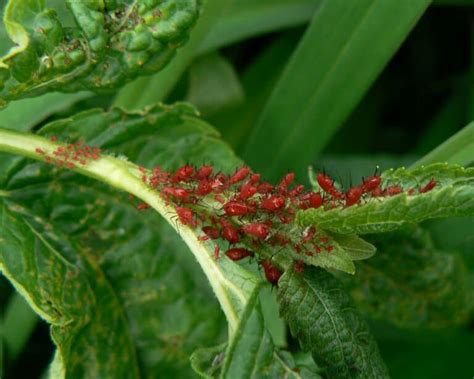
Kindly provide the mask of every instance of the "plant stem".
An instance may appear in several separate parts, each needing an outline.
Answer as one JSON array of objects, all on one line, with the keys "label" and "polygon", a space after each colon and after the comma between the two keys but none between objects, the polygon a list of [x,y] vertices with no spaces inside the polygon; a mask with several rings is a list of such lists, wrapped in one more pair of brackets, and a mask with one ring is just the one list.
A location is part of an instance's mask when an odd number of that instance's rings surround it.
[{"label": "plant stem", "polygon": [[[242,310],[247,306],[252,294],[258,287],[258,282],[253,275],[240,268],[239,274],[246,278],[246,288],[240,288],[230,279],[229,268],[235,271],[238,266],[225,257],[215,260],[211,241],[204,243],[197,240],[196,231],[183,224],[178,225],[175,221],[178,217],[174,207],[167,204],[159,194],[142,182],[139,168],[131,162],[105,155],[97,160],[91,161],[84,166],[78,166],[72,170],[109,184],[113,187],[130,193],[148,204],[153,208],[170,224],[186,243],[202,268],[227,318],[231,336],[237,327]],[[61,146],[67,146],[36,135],[7,130],[0,128],[0,151],[7,152],[39,160],[45,161],[46,156],[52,156],[54,151]],[[37,148],[43,150],[45,155],[36,152]],[[1,191],[0,196],[5,192]],[[248,288],[249,285],[254,287]]]}]

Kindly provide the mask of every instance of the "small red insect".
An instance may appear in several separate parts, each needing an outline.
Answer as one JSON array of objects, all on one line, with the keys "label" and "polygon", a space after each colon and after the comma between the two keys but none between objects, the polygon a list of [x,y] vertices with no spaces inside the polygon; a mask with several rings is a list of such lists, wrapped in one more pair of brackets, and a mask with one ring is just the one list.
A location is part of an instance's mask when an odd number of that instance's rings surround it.
[{"label": "small red insect", "polygon": [[205,196],[212,192],[212,187],[210,182],[206,179],[201,179],[199,182],[198,186],[194,192],[196,195],[201,196]]},{"label": "small red insect", "polygon": [[252,224],[243,225],[242,230],[244,233],[252,235],[260,239],[266,239],[268,236],[270,232],[270,228],[265,224],[261,223],[250,223]]},{"label": "small red insect", "polygon": [[166,187],[163,188],[163,193],[167,195],[170,195],[176,198],[177,199],[184,200],[188,198],[190,194],[189,193],[189,192],[182,188]]},{"label": "small red insect", "polygon": [[266,182],[262,182],[264,183],[260,183],[257,187],[257,192],[261,194],[265,194],[270,193],[273,191],[273,185],[270,184]]},{"label": "small red insect", "polygon": [[143,211],[149,209],[150,207],[150,205],[146,203],[142,202],[144,203],[140,203],[137,207],[137,208],[139,211]]},{"label": "small red insect", "polygon": [[224,227],[222,231],[222,235],[224,239],[225,239],[231,244],[235,244],[239,242],[239,234],[237,230],[231,223],[227,223]]},{"label": "small red insect", "polygon": [[314,237],[316,233],[316,227],[312,226],[304,230],[302,242],[305,243],[306,243],[312,240]]},{"label": "small red insect", "polygon": [[229,184],[235,184],[239,182],[244,180],[248,175],[250,172],[251,171],[249,167],[244,166],[238,170],[231,176],[229,180]]},{"label": "small red insect", "polygon": [[241,200],[246,200],[251,197],[257,193],[257,188],[252,184],[250,183],[246,183],[242,185],[240,189],[240,194],[239,196]]},{"label": "small red insect", "polygon": [[264,209],[270,212],[274,212],[279,210],[285,206],[286,202],[285,198],[282,196],[277,195],[273,195],[269,197],[262,200],[261,207]]},{"label": "small red insect", "polygon": [[376,189],[377,188],[381,186],[382,181],[381,177],[377,175],[373,175],[363,179],[363,182],[362,187],[365,193],[366,192],[370,192]]},{"label": "small red insect", "polygon": [[242,216],[247,215],[251,213],[253,213],[254,209],[246,204],[231,200],[231,201],[227,202],[223,207],[225,212],[228,216]]},{"label": "small red insect", "polygon": [[431,179],[426,185],[419,190],[420,193],[425,193],[431,190],[436,187],[437,183],[437,181],[433,179]]},{"label": "small red insect", "polygon": [[56,142],[58,139],[58,137],[54,135],[53,136],[52,135],[50,139],[52,142]]},{"label": "small red insect", "polygon": [[262,260],[261,263],[264,269],[266,279],[272,284],[272,285],[277,286],[279,280],[282,274],[279,269],[267,260]]},{"label": "small red insect", "polygon": [[345,197],[345,202],[346,206],[351,206],[357,204],[362,196],[364,192],[364,190],[362,186],[356,186],[351,188],[346,192]]},{"label": "small red insect", "polygon": [[261,175],[259,174],[252,174],[249,181],[251,182],[249,183],[255,184],[260,181]]},{"label": "small red insect", "polygon": [[220,258],[220,246],[218,245],[216,245],[214,251],[214,257],[216,260]]},{"label": "small red insect", "polygon": [[45,155],[45,151],[44,150],[40,148],[36,148],[35,151],[37,153],[41,155]]},{"label": "small red insect", "polygon": [[192,166],[188,165],[184,165],[177,170],[173,177],[173,181],[177,182],[182,181],[186,181],[191,178],[191,177],[194,173],[194,169]]},{"label": "small red insect", "polygon": [[281,193],[285,193],[288,187],[291,185],[295,178],[295,174],[291,172],[286,175],[285,176],[279,184],[278,187],[279,192]]},{"label": "small red insect", "polygon": [[384,194],[388,196],[394,196],[403,192],[403,188],[397,185],[392,185],[394,186],[390,186],[385,189]]},{"label": "small red insect", "polygon": [[231,260],[236,261],[243,259],[247,257],[253,257],[254,253],[244,248],[232,248],[228,250],[225,253]]},{"label": "small red insect", "polygon": [[296,197],[301,194],[304,190],[304,186],[303,185],[299,185],[294,188],[294,189],[289,192],[289,196],[292,197]]},{"label": "small red insect", "polygon": [[198,236],[198,240],[202,242],[209,240],[209,236],[205,235],[203,236]]},{"label": "small red insect", "polygon": [[203,165],[198,171],[196,175],[197,178],[200,179],[200,180],[209,178],[213,171],[213,167],[208,165]]},{"label": "small red insect", "polygon": [[320,172],[317,176],[317,181],[319,185],[325,192],[329,192],[333,187],[334,186],[334,182],[332,178],[325,174]]},{"label": "small red insect", "polygon": [[196,222],[194,219],[194,213],[191,209],[184,207],[176,207],[176,211],[181,222],[185,225],[196,227]]},{"label": "small red insect", "polygon": [[302,274],[304,271],[304,262],[302,261],[297,261],[294,266],[295,272],[300,273],[298,274]]},{"label": "small red insect", "polygon": [[211,226],[204,226],[203,228],[202,226],[202,230],[209,238],[214,239],[215,239],[219,238],[220,234],[220,232],[218,229]]},{"label": "small red insect", "polygon": [[301,202],[300,207],[302,207],[302,209],[311,208],[318,208],[323,204],[324,200],[320,193],[318,192],[309,192],[301,196],[301,198],[302,204]]}]

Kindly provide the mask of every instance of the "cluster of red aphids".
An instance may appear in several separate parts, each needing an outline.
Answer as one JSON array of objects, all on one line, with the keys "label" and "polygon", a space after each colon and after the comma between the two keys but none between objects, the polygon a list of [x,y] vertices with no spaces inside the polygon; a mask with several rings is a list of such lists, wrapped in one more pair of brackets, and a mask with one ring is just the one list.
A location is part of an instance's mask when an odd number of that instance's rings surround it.
[{"label": "cluster of red aphids", "polygon": [[[324,200],[320,193],[305,190],[302,185],[291,186],[296,176],[292,173],[287,174],[276,186],[261,180],[260,174],[254,173],[247,167],[241,167],[230,175],[219,172],[215,173],[213,167],[209,165],[198,167],[186,165],[173,172],[169,172],[157,167],[150,171],[140,167],[143,182],[159,192],[168,204],[174,205],[179,221],[183,224],[199,230],[203,233],[197,238],[201,241],[220,240],[230,246],[225,252],[226,256],[235,261],[258,254],[267,279],[275,285],[281,273],[277,267],[270,262],[269,256],[284,248],[293,250],[294,254],[311,256],[323,252],[330,252],[333,248],[328,237],[319,235],[315,227],[300,230],[293,223],[297,211],[301,209],[317,208],[323,205]],[[260,253],[267,247],[272,253],[263,258]],[[220,245],[216,244],[215,251],[215,259],[220,257]],[[147,204],[140,204],[139,209],[147,209]],[[303,265],[299,264],[298,271],[303,271]]]},{"label": "cluster of red aphids", "polygon": [[[340,206],[349,207],[360,203],[371,198],[391,197],[402,193],[406,191],[399,185],[389,185],[384,187],[382,177],[375,174],[371,176],[364,178],[360,185],[353,186],[345,191],[342,191],[336,187],[333,179],[324,173],[318,173],[317,177],[317,181],[319,185],[324,192],[323,203],[327,208],[334,208]],[[405,192],[409,195],[414,195],[418,192],[420,194],[428,192],[437,186],[437,180],[431,179],[428,183],[419,189],[411,188]]]},{"label": "cluster of red aphids", "polygon": [[[47,154],[42,148],[35,148],[36,153],[43,156],[47,163],[56,165],[58,167],[66,167],[73,170],[77,165],[86,166],[90,160],[96,160],[100,158],[101,154],[101,148],[85,145],[83,141],[77,141],[79,142],[69,144],[65,146],[58,146],[51,154]],[[57,136],[53,136],[50,141],[57,142]]]},{"label": "cluster of red aphids", "polygon": [[[331,253],[334,249],[332,239],[314,226],[302,229],[293,223],[297,211],[314,208],[331,209],[338,206],[348,207],[359,203],[368,197],[392,196],[404,191],[401,187],[393,185],[383,187],[381,176],[375,175],[365,178],[361,185],[352,187],[345,191],[338,189],[332,179],[324,173],[318,173],[317,180],[323,192],[308,191],[301,185],[292,186],[295,178],[294,173],[288,173],[276,186],[261,180],[261,176],[244,166],[229,175],[215,171],[209,164],[198,167],[184,165],[174,172],[169,172],[158,167],[150,171],[140,167],[143,182],[161,194],[167,203],[175,207],[178,219],[182,224],[199,230],[198,240],[202,242],[210,240],[220,241],[229,244],[225,254],[234,261],[258,255],[268,281],[276,285],[281,273],[270,258],[281,250],[290,251],[296,261],[295,268],[297,272],[303,272],[305,259],[320,253]],[[419,190],[420,194],[433,189],[437,182],[433,180]],[[216,243],[214,253],[216,260],[220,257],[220,245]],[[142,203],[137,207],[141,210],[147,209],[149,205]]]}]

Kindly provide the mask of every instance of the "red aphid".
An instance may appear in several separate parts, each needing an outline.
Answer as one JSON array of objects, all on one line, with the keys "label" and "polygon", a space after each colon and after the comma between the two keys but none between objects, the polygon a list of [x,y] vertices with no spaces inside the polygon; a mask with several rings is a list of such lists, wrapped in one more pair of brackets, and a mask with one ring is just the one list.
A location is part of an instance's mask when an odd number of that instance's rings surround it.
[{"label": "red aphid", "polygon": [[137,208],[139,211],[143,211],[149,209],[150,207],[150,205],[146,203],[142,202],[144,203],[140,203],[137,207]]},{"label": "red aphid", "polygon": [[242,200],[246,200],[251,197],[257,193],[257,189],[253,184],[249,183],[246,183],[241,186],[240,191],[239,198]]},{"label": "red aphid", "polygon": [[286,201],[284,197],[279,195],[273,195],[269,197],[262,200],[261,207],[264,209],[270,212],[275,212],[285,207]]},{"label": "red aphid", "polygon": [[329,242],[329,238],[327,237],[322,237],[321,236],[320,241],[325,244]]},{"label": "red aphid", "polygon": [[202,226],[202,230],[209,238],[214,239],[215,239],[219,238],[220,234],[220,232],[218,229],[211,226],[204,226],[203,228]]},{"label": "red aphid", "polygon": [[268,236],[270,232],[270,228],[265,224],[261,223],[252,223],[242,226],[242,231],[247,234],[254,236],[260,239],[266,239]]},{"label": "red aphid", "polygon": [[374,197],[378,197],[383,196],[383,189],[382,191],[381,187],[378,187],[374,189],[371,193],[372,196]]},{"label": "red aphid", "polygon": [[294,189],[289,192],[289,196],[292,197],[296,197],[301,194],[304,190],[304,185],[299,185],[294,188]]},{"label": "red aphid", "polygon": [[370,192],[381,186],[382,180],[380,176],[374,175],[363,179],[363,182],[362,187],[365,193]]},{"label": "red aphid", "polygon": [[426,185],[419,190],[420,193],[425,193],[431,190],[436,187],[437,183],[437,181],[433,179],[431,179]]},{"label": "red aphid", "polygon": [[220,246],[218,245],[216,245],[214,251],[214,257],[216,260],[220,258]]},{"label": "red aphid", "polygon": [[327,252],[329,252],[333,251],[334,247],[330,245],[326,247]]},{"label": "red aphid", "polygon": [[306,201],[309,203],[309,208],[318,208],[322,205],[324,200],[320,193],[318,192],[309,192],[301,197],[301,200]]},{"label": "red aphid", "polygon": [[239,242],[239,234],[237,230],[232,224],[229,223],[223,228],[222,233],[223,238],[227,240],[230,244],[234,244]]},{"label": "red aphid", "polygon": [[297,261],[294,266],[295,272],[300,273],[298,274],[302,274],[304,271],[304,262],[302,261]]},{"label": "red aphid", "polygon": [[170,195],[177,199],[184,200],[188,198],[190,194],[189,192],[182,188],[166,187],[163,188],[163,193],[167,195]]},{"label": "red aphid", "polygon": [[361,198],[364,192],[364,190],[362,186],[356,186],[351,188],[346,192],[345,197],[345,202],[346,206],[351,206],[357,204]]},{"label": "red aphid", "polygon": [[257,192],[261,194],[265,194],[270,193],[273,191],[273,185],[270,184],[266,182],[262,182],[264,183],[260,183],[257,187]]},{"label": "red aphid", "polygon": [[201,196],[205,196],[212,192],[212,187],[210,182],[206,179],[201,179],[199,182],[198,186],[194,192],[196,195]]},{"label": "red aphid", "polygon": [[260,181],[261,175],[259,174],[252,174],[249,181],[251,182],[249,183],[255,184]]},{"label": "red aphid", "polygon": [[317,181],[319,185],[324,191],[329,193],[334,187],[334,180],[327,175],[323,173],[318,173],[317,177]]},{"label": "red aphid", "polygon": [[262,260],[261,263],[264,269],[265,276],[266,278],[272,285],[276,286],[282,274],[279,269],[267,260]]},{"label": "red aphid", "polygon": [[209,240],[209,236],[205,235],[204,236],[200,236],[199,235],[198,240],[202,242]]},{"label": "red aphid", "polygon": [[390,186],[385,189],[384,194],[388,196],[394,196],[403,192],[403,188],[397,185],[392,185],[394,186]]},{"label": "red aphid", "polygon": [[191,226],[194,227],[196,226],[196,222],[194,219],[194,213],[191,209],[184,207],[176,207],[176,211],[181,222],[185,225]]},{"label": "red aphid", "polygon": [[40,148],[36,148],[35,151],[37,153],[41,155],[45,155],[45,151],[44,150]]},{"label": "red aphid", "polygon": [[280,193],[285,193],[288,187],[291,185],[295,178],[295,174],[291,172],[286,175],[285,176],[279,184],[278,187],[278,191],[279,189]]},{"label": "red aphid", "polygon": [[227,184],[227,178],[224,174],[220,173],[211,179],[211,186],[214,192],[222,192],[222,190],[226,188]]},{"label": "red aphid", "polygon": [[305,243],[306,243],[312,240],[314,237],[316,233],[316,227],[312,226],[311,226],[304,231],[302,242]]},{"label": "red aphid", "polygon": [[225,213],[229,216],[244,216],[253,213],[254,209],[246,204],[236,201],[232,200],[228,202],[223,206]]},{"label": "red aphid", "polygon": [[228,250],[225,253],[231,260],[236,261],[243,259],[247,257],[253,257],[254,253],[244,248],[232,248]]},{"label": "red aphid", "polygon": [[194,173],[194,169],[192,166],[188,165],[184,165],[177,170],[173,177],[173,181],[179,182],[180,181],[186,181],[191,178]]},{"label": "red aphid", "polygon": [[58,137],[54,135],[53,136],[52,135],[50,139],[52,142],[56,142],[58,139]]},{"label": "red aphid", "polygon": [[229,180],[229,184],[235,184],[239,182],[244,180],[248,175],[250,172],[251,171],[249,167],[244,166],[238,170],[231,176]]},{"label": "red aphid", "polygon": [[224,204],[226,200],[225,200],[224,196],[221,195],[223,194],[218,194],[220,193],[216,194],[215,193],[214,198],[215,200],[222,204]]},{"label": "red aphid", "polygon": [[203,165],[198,171],[196,175],[197,178],[201,180],[204,179],[206,179],[210,177],[213,171],[213,167],[208,165]]}]

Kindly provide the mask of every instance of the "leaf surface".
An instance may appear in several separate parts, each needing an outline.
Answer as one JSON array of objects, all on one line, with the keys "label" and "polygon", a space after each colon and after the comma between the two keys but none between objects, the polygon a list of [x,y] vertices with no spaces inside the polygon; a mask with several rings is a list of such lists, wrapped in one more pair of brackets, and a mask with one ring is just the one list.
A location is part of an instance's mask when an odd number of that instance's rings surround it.
[{"label": "leaf surface", "polygon": [[[359,205],[343,208],[338,207],[331,210],[325,210],[321,208],[298,212],[297,219],[303,225],[316,225],[326,230],[347,234],[357,234],[378,233],[394,230],[409,224],[418,223],[427,219],[445,217],[466,216],[474,214],[474,169],[453,165],[439,163],[412,169],[401,168],[384,172],[382,176],[384,185],[398,185],[405,189],[403,193],[391,197],[371,198]],[[437,182],[436,186],[428,192],[419,194],[419,189],[434,178]],[[415,192],[411,195],[407,193],[411,188]]]},{"label": "leaf surface", "polygon": [[122,85],[136,76],[153,73],[163,68],[172,57],[177,47],[184,43],[198,15],[199,5],[197,0],[180,0],[158,4],[154,2],[132,2],[121,0],[107,3],[107,8],[100,0],[84,1],[65,0],[67,7],[74,20],[74,26],[70,27],[60,15],[44,1],[19,0],[9,2],[4,13],[4,22],[9,36],[15,44],[6,55],[0,59],[0,95],[3,107],[10,100],[39,95],[48,91],[57,90],[72,92],[83,90],[109,90]]},{"label": "leaf surface", "polygon": [[366,324],[356,310],[349,296],[334,277],[322,269],[318,268],[308,268],[301,274],[292,269],[286,271],[279,281],[278,288],[278,298],[280,305],[280,312],[288,323],[292,333],[300,342],[304,349],[311,352],[316,363],[323,371],[323,375],[332,378],[388,378],[388,373],[380,355],[377,345],[370,333]]}]

